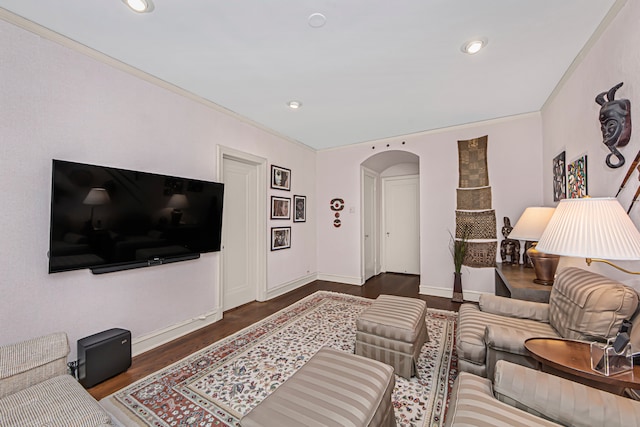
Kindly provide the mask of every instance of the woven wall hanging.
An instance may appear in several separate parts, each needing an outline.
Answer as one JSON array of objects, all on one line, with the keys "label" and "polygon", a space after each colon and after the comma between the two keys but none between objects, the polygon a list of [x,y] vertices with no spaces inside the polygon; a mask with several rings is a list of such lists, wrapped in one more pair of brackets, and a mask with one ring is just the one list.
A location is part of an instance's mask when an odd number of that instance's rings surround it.
[{"label": "woven wall hanging", "polygon": [[456,238],[461,238],[465,233],[468,240],[467,252],[462,264],[471,267],[494,267],[496,262],[497,241],[496,222],[495,212],[492,208],[492,195],[488,177],[487,156],[488,136],[481,137],[468,140],[458,140],[459,171],[459,187],[457,191],[456,228]]},{"label": "woven wall hanging", "polygon": [[486,211],[456,211],[456,237],[461,238],[466,234],[467,239],[473,240],[476,239],[496,239],[496,218],[494,210],[488,210]]},{"label": "woven wall hanging", "polygon": [[488,136],[466,140],[458,141],[459,165],[459,188],[466,188],[485,187],[489,185],[487,162],[487,146]]},{"label": "woven wall hanging", "polygon": [[495,267],[496,263],[497,246],[497,242],[468,242],[466,257],[463,264],[470,267]]},{"label": "woven wall hanging", "polygon": [[462,210],[492,209],[492,196],[491,187],[482,187],[480,188],[471,188],[473,189],[459,188],[456,190],[457,194],[457,209]]}]

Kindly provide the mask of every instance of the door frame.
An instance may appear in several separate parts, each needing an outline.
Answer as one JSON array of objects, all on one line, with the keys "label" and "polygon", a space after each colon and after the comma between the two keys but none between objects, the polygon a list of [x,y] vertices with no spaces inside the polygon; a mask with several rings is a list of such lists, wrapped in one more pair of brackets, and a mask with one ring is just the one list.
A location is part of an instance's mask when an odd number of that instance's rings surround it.
[{"label": "door frame", "polygon": [[[228,159],[237,161],[251,165],[256,169],[256,191],[257,199],[255,217],[256,223],[255,223],[257,234],[256,238],[257,242],[256,256],[256,286],[255,299],[258,301],[265,301],[267,297],[267,223],[265,214],[267,205],[266,197],[267,175],[267,159],[247,153],[228,147],[221,145],[217,145],[217,180],[223,183],[223,160]],[[224,241],[225,236],[223,235],[222,247],[218,271],[218,290],[217,294],[218,304],[218,310],[222,313],[222,307],[224,307],[224,277],[223,273]]]},{"label": "door frame", "polygon": [[372,238],[373,242],[374,270],[374,276],[379,275],[381,266],[380,259],[380,248],[378,243],[380,240],[379,217],[379,210],[380,206],[378,194],[378,188],[380,180],[380,175],[374,171],[361,165],[361,187],[360,191],[361,195],[361,251],[361,284],[365,283],[366,279],[365,264],[366,266],[365,251],[365,228],[364,224],[365,208],[365,175],[374,179],[374,198],[373,202],[374,210],[372,215],[373,229],[373,234]]}]

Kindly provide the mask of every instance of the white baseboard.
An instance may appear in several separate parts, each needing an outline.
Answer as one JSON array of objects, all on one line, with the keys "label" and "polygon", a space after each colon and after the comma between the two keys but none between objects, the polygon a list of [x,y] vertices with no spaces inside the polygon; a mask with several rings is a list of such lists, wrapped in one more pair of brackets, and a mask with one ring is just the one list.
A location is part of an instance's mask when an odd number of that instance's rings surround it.
[{"label": "white baseboard", "polygon": [[[446,298],[453,298],[453,290],[450,288],[441,288],[428,286],[424,285],[420,285],[419,289],[419,293],[421,294],[434,296]],[[463,290],[463,297],[465,301],[469,301],[478,302],[480,296],[482,292]]]},{"label": "white baseboard", "polygon": [[[219,307],[198,317],[172,325],[168,327],[134,339],[132,339],[132,356],[136,356],[192,332],[216,322],[222,319],[223,310]],[[267,290],[267,300],[286,293],[316,280],[317,276],[315,273],[303,277],[282,285],[275,289]]]},{"label": "white baseboard", "polygon": [[360,286],[364,285],[363,284],[362,279],[359,277],[343,276],[327,274],[319,273],[316,280],[321,280],[326,281],[342,283]]},{"label": "white baseboard", "polygon": [[281,285],[274,289],[267,290],[266,300],[269,300],[273,298],[284,294],[288,292],[310,283],[317,279],[317,274],[314,273]]},{"label": "white baseboard", "polygon": [[195,318],[172,325],[168,327],[134,339],[132,339],[132,356],[136,356],[192,332],[216,322],[222,319],[222,310],[219,308]]}]

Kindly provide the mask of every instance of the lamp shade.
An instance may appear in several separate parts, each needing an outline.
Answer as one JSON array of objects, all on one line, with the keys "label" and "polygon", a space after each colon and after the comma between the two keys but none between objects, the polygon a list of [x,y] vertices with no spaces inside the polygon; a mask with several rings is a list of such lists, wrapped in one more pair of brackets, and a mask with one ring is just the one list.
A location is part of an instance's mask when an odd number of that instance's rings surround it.
[{"label": "lamp shade", "polygon": [[167,207],[177,209],[182,209],[187,208],[189,207],[189,203],[187,198],[186,195],[182,194],[173,194],[169,199]]},{"label": "lamp shade", "polygon": [[588,258],[599,258],[613,260],[640,260],[640,233],[616,198],[578,198],[561,200],[557,207],[536,247],[538,251],[557,255]]},{"label": "lamp shade", "polygon": [[536,241],[540,239],[545,229],[555,210],[555,208],[549,207],[527,207],[508,236],[511,239],[530,241]]},{"label": "lamp shade", "polygon": [[88,205],[102,205],[107,204],[111,201],[108,193],[106,189],[102,188],[92,188],[87,195],[83,201],[83,204]]}]

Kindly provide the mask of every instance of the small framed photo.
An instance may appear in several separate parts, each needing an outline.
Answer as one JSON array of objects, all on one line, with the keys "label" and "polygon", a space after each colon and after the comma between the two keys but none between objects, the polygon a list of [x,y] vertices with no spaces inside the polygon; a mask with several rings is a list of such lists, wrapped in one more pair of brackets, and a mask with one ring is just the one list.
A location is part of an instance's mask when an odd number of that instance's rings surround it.
[{"label": "small framed photo", "polygon": [[291,227],[275,227],[271,229],[271,249],[272,251],[290,248],[291,246]]},{"label": "small framed photo", "polygon": [[568,198],[582,198],[588,196],[587,175],[587,155],[582,155],[573,162],[567,164],[567,186]]},{"label": "small framed photo", "polygon": [[291,170],[281,167],[273,165],[271,167],[271,188],[283,190],[290,191],[291,187]]},{"label": "small framed photo", "polygon": [[566,192],[567,182],[566,171],[565,150],[559,154],[553,159],[553,181],[554,201],[559,201],[566,198]]},{"label": "small framed photo", "polygon": [[306,222],[306,196],[298,195],[294,195],[294,222]]},{"label": "small framed photo", "polygon": [[280,219],[289,220],[291,217],[291,213],[290,209],[291,199],[289,198],[275,196],[271,196],[271,219]]}]

